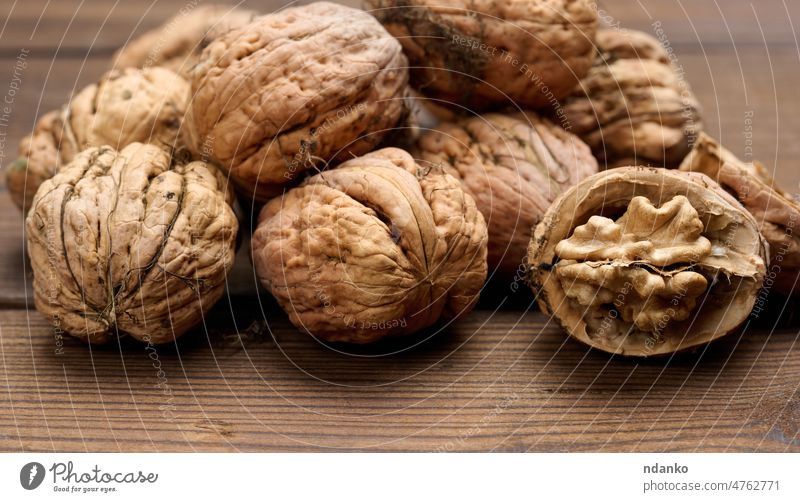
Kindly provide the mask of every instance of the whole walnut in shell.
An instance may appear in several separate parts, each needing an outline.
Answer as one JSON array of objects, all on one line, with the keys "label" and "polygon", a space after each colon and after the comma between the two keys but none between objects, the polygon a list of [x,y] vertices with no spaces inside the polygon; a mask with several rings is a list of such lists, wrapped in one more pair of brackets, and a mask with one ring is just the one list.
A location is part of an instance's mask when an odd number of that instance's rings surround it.
[{"label": "whole walnut in shell", "polygon": [[104,343],[120,334],[128,334],[136,339],[156,343],[171,341],[202,321],[203,315],[224,293],[226,275],[233,263],[238,223],[231,208],[232,196],[220,171],[203,162],[182,163],[157,146],[134,143],[118,151],[106,146],[86,149],[39,188],[26,221],[27,248],[34,276],[33,285],[36,308],[59,330],[91,343]]},{"label": "whole walnut in shell", "polygon": [[254,11],[243,9],[229,5],[211,4],[196,6],[178,13],[162,25],[129,42],[116,52],[114,58],[114,68],[136,67],[140,68],[158,66],[167,68],[183,76],[187,77],[199,54],[210,41],[230,30],[250,23],[258,14]]},{"label": "whole walnut in shell", "polygon": [[436,170],[425,171],[403,150],[386,148],[346,162],[336,168],[306,179],[302,185],[271,201],[262,210],[252,240],[252,253],[256,272],[263,285],[274,295],[295,326],[327,341],[365,343],[389,336],[409,334],[443,320],[455,319],[469,312],[477,300],[487,274],[486,253],[486,225],[472,198],[462,190],[457,179]]},{"label": "whole walnut in shell", "polygon": [[249,24],[218,37],[204,50],[192,72],[192,98],[187,113],[187,138],[194,149],[212,156],[226,169],[245,195],[262,200],[278,194],[284,186],[309,171],[371,151],[392,127],[406,115],[407,63],[399,44],[373,17],[362,11],[324,1],[291,8],[258,18]]},{"label": "whole walnut in shell", "polygon": [[537,108],[549,106],[569,93],[592,65],[595,53],[593,42],[597,26],[597,13],[591,0],[366,0],[367,7],[402,44],[412,67],[412,84],[429,96],[474,109],[485,109],[494,105],[515,103],[519,106]]},{"label": "whole walnut in shell", "polygon": [[759,163],[744,163],[709,136],[701,133],[692,151],[679,168],[683,171],[699,172],[711,177],[738,199],[757,221],[761,232],[769,244],[771,268],[765,282],[765,288],[787,295],[798,294],[800,268],[800,204],[776,185],[764,166]]},{"label": "whole walnut in shell", "polygon": [[731,196],[705,175],[652,168],[627,167],[608,170],[588,178],[560,197],[551,207],[535,231],[529,252],[532,285],[538,293],[538,301],[544,312],[555,317],[572,336],[592,346],[611,353],[642,356],[666,354],[696,346],[720,337],[738,327],[749,315],[764,280],[767,260],[767,247],[752,216]]},{"label": "whole walnut in shell", "polygon": [[686,82],[670,63],[669,55],[655,38],[643,32],[602,28],[597,34],[597,45],[600,52],[593,67],[559,109],[564,122],[591,147],[603,168],[636,165],[676,168],[691,149],[691,143],[702,128],[700,107]]},{"label": "whole walnut in shell", "polygon": [[7,184],[11,197],[17,206],[27,211],[40,184],[54,175],[61,166],[72,161],[79,152],[90,147],[108,145],[117,148],[136,142],[150,143],[168,150],[181,146],[179,132],[190,90],[187,82],[174,73],[166,69],[155,67],[142,70],[136,69],[114,70],[106,73],[99,81],[84,88],[62,109],[47,113],[38,121],[32,134],[24,138],[19,145],[20,158],[7,169]]},{"label": "whole walnut in shell", "polygon": [[580,139],[547,120],[529,112],[504,114],[493,113],[443,124],[422,136],[414,153],[421,165],[441,166],[448,173],[460,180],[464,189],[474,198],[487,223],[489,235],[488,260],[490,270],[496,269],[504,279],[514,276],[524,264],[533,229],[556,198],[579,181],[598,172],[598,165],[589,148]]}]

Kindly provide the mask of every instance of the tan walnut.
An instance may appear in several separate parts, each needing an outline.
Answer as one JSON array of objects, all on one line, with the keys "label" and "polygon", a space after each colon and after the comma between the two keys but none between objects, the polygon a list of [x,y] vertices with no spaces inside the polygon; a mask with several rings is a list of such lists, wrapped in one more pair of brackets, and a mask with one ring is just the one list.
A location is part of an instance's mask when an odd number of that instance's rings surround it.
[{"label": "tan walnut", "polygon": [[174,16],[162,25],[134,39],[118,50],[113,57],[115,68],[136,67],[141,68],[159,66],[167,68],[183,76],[187,77],[199,54],[212,40],[232,29],[238,28],[251,22],[259,14],[254,11],[222,4],[197,5],[190,7]]},{"label": "tan walnut", "polygon": [[592,346],[611,353],[640,356],[667,354],[699,345],[722,336],[738,327],[749,316],[764,280],[767,261],[767,246],[753,217],[731,196],[705,175],[654,168],[623,167],[605,171],[586,179],[555,201],[535,231],[529,252],[532,283],[544,312],[555,317],[572,336]]},{"label": "tan walnut", "polygon": [[565,123],[591,147],[603,168],[634,165],[676,168],[691,149],[691,143],[702,128],[700,107],[690,88],[672,66],[669,55],[655,38],[643,32],[613,29],[600,29],[597,34],[598,56],[593,67],[559,109]]},{"label": "tan walnut", "polygon": [[256,272],[263,285],[274,295],[295,326],[326,341],[365,343],[384,337],[409,334],[438,322],[455,319],[468,313],[477,300],[487,274],[486,253],[487,232],[485,223],[472,198],[462,190],[456,179],[437,170],[426,170],[418,166],[407,152],[395,148],[386,148],[346,162],[336,168],[306,179],[302,185],[271,201],[262,209],[252,241],[252,254]]},{"label": "tan walnut", "polygon": [[157,146],[134,143],[119,151],[106,146],[87,149],[40,186],[26,220],[27,248],[34,276],[33,285],[36,308],[60,330],[91,343],[105,343],[118,335],[127,334],[138,340],[154,343],[171,341],[202,321],[203,315],[224,293],[226,275],[233,263],[238,223],[231,208],[232,196],[222,172],[203,162],[182,163]]},{"label": "tan walnut", "polygon": [[711,177],[738,199],[753,216],[758,223],[762,234],[769,243],[771,268],[765,282],[765,288],[786,295],[796,295],[800,285],[800,204],[790,195],[777,186],[765,167],[758,162],[750,163],[743,162],[713,139],[701,133],[692,151],[679,168],[683,171],[699,172]]},{"label": "tan walnut", "polygon": [[533,229],[556,198],[579,181],[598,172],[598,165],[589,148],[580,139],[547,120],[529,112],[507,114],[491,113],[454,122],[443,123],[421,137],[414,154],[422,166],[441,166],[448,173],[460,180],[464,189],[474,198],[487,223],[489,235],[488,258],[490,272],[494,270],[505,280],[522,270]]},{"label": "tan walnut", "polygon": [[305,173],[371,151],[406,114],[407,63],[399,44],[373,17],[362,11],[326,2],[317,2],[305,6],[290,8],[258,18],[246,26],[218,37],[204,50],[192,72],[192,98],[187,112],[186,129],[189,144],[197,151],[209,154],[228,170],[244,195],[260,200],[265,200]]},{"label": "tan walnut", "polygon": [[117,148],[136,142],[152,143],[168,150],[181,146],[179,132],[189,94],[189,84],[176,74],[166,69],[155,67],[142,70],[136,69],[113,70],[105,74],[99,81],[84,88],[64,107],[46,114],[38,121],[32,134],[24,138],[19,145],[19,157],[8,169],[6,175],[10,195],[17,206],[27,211],[40,184],[54,175],[62,165],[69,163],[81,151],[90,147],[108,145]]},{"label": "tan walnut", "polygon": [[568,94],[591,67],[595,55],[594,38],[597,27],[597,14],[591,0],[453,0],[366,0],[366,6],[403,45],[412,67],[412,84],[426,95],[473,109],[484,109],[498,104],[537,108],[548,107]]}]

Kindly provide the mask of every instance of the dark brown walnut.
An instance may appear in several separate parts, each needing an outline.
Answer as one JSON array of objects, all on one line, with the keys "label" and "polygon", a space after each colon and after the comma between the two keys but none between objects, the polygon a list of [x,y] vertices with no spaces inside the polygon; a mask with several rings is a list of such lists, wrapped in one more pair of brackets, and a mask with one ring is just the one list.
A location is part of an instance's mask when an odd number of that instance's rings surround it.
[{"label": "dark brown walnut", "polygon": [[647,165],[676,168],[691,149],[691,143],[702,128],[700,107],[690,88],[671,64],[669,56],[656,39],[642,32],[616,29],[604,29],[597,32],[597,45],[600,52],[593,67],[558,110],[570,130],[580,136],[592,149],[603,168],[632,165]]},{"label": "dark brown walnut", "polygon": [[458,318],[468,313],[477,300],[487,274],[486,253],[487,232],[485,223],[472,198],[462,190],[457,179],[436,170],[424,170],[402,149],[386,148],[346,162],[334,169],[309,178],[300,186],[271,201],[263,208],[252,241],[252,254],[256,272],[263,285],[272,293],[297,327],[327,341],[359,343],[371,342],[384,337],[409,334],[439,322]]},{"label": "dark brown walnut", "polygon": [[507,105],[512,102],[524,107],[547,107],[568,94],[591,67],[595,52],[593,43],[597,25],[597,14],[591,0],[366,0],[365,5],[403,45],[412,67],[412,84],[427,95],[473,109],[485,109],[495,104]]},{"label": "dark brown walnut", "polygon": [[800,209],[800,204],[790,195],[777,186],[765,167],[758,162],[750,163],[743,162],[713,139],[701,133],[692,151],[679,168],[683,171],[700,172],[714,179],[740,201],[754,217],[758,223],[762,234],[769,244],[771,266],[765,282],[765,288],[787,295],[796,295],[800,286]]},{"label": "dark brown walnut", "polygon": [[612,353],[637,356],[668,354],[709,342],[734,330],[749,316],[764,280],[767,260],[767,247],[753,217],[731,196],[706,175],[653,168],[622,167],[602,172],[583,181],[556,200],[535,230],[528,257],[531,268],[531,281],[543,311],[557,319],[572,336],[596,348]]},{"label": "dark brown walnut", "polygon": [[229,32],[216,39],[204,50],[192,72],[193,97],[187,113],[187,138],[196,151],[210,155],[228,170],[243,194],[262,201],[281,192],[282,188],[307,172],[371,151],[406,114],[407,63],[399,44],[373,17],[362,11],[326,2],[318,2],[260,17],[246,26]]},{"label": "dark brown walnut", "polygon": [[134,143],[119,151],[105,146],[85,150],[39,188],[26,221],[27,248],[34,276],[33,287],[36,307],[60,331],[91,343],[103,343],[125,334],[153,344],[171,341],[202,321],[203,315],[224,293],[226,275],[233,263],[238,223],[231,208],[232,195],[221,172],[204,162],[181,163],[156,146]]},{"label": "dark brown walnut", "polygon": [[32,134],[24,138],[19,145],[19,158],[7,171],[7,183],[11,197],[17,206],[27,211],[40,184],[54,175],[61,166],[72,161],[79,152],[90,147],[108,145],[117,148],[136,142],[150,143],[168,150],[181,146],[179,132],[189,94],[189,84],[173,72],[162,68],[155,67],[142,70],[135,69],[113,70],[105,74],[98,82],[83,89],[62,109],[49,112],[38,121]]},{"label": "dark brown walnut", "polygon": [[532,113],[516,113],[506,114],[490,113],[482,116],[442,124],[422,137],[414,154],[422,166],[441,166],[448,173],[460,180],[465,190],[473,196],[487,223],[489,233],[488,260],[490,270],[496,269],[505,280],[523,269],[533,229],[556,198],[576,183],[598,171],[598,165],[587,145],[560,127]]},{"label": "dark brown walnut", "polygon": [[115,53],[113,60],[115,68],[135,67],[142,68],[156,66],[164,67],[186,77],[196,61],[197,56],[210,41],[232,29],[238,28],[251,22],[258,14],[254,11],[238,8],[231,5],[209,4],[186,8],[160,26],[129,42]]}]

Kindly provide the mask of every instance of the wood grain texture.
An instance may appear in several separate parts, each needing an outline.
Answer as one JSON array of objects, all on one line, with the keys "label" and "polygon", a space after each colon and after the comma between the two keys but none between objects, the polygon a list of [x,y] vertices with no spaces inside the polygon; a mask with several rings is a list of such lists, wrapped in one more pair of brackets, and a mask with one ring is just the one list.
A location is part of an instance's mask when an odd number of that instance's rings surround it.
[{"label": "wood grain texture", "polygon": [[750,44],[774,46],[784,44],[796,47],[798,38],[797,31],[800,27],[796,22],[800,16],[800,3],[789,0],[598,0],[597,4],[601,19],[608,25],[625,27],[653,33],[657,25],[663,29],[668,43],[681,46],[696,51],[716,44],[732,50],[737,46]]},{"label": "wood grain texture", "polygon": [[[182,9],[188,10],[211,1],[199,0],[147,0],[135,2],[120,0],[9,0],[0,7],[0,19],[9,19],[0,32],[0,54],[5,55],[16,47],[28,47],[40,54],[85,55],[87,51],[100,55],[108,55],[134,37],[160,24]],[[649,31],[655,22],[660,22],[672,44],[682,45],[735,44],[762,43],[795,45],[798,39],[791,21],[800,17],[800,5],[790,0],[659,0],[597,0],[598,7],[606,22]],[[297,1],[263,0],[214,0],[214,3],[236,5],[267,13],[288,5],[308,4],[310,0]],[[347,0],[338,2],[354,6],[362,6],[361,0]]]},{"label": "wood grain texture", "polygon": [[[142,33],[160,25],[179,12],[187,12],[199,6],[212,3],[243,7],[263,13],[269,13],[289,5],[311,4],[310,0],[299,1],[263,0],[151,0],[136,1],[116,0],[13,0],[5,2],[0,10],[0,19],[10,20],[0,32],[0,40],[9,41],[0,46],[0,54],[5,55],[16,46],[29,48],[40,55],[84,56],[88,53],[109,56],[118,48]],[[360,6],[360,0],[348,0],[336,2],[352,6]]]},{"label": "wood grain texture", "polygon": [[[410,340],[359,349],[323,346],[292,328],[274,303],[256,288],[246,254],[240,255],[230,294],[208,316],[205,327],[171,345],[154,349],[125,340],[107,347],[89,347],[54,334],[43,317],[31,308],[29,270],[25,269],[21,217],[4,192],[0,197],[0,348],[0,451],[294,451],[298,450],[447,451],[800,451],[800,333],[796,306],[771,299],[769,324],[754,322],[742,331],[692,354],[654,361],[613,358],[575,343],[530,304],[532,299],[523,293],[507,299],[508,285],[493,284],[472,316],[440,333],[428,332]],[[790,191],[800,191],[800,144],[794,139],[800,128],[800,106],[795,89],[800,73],[800,58],[792,22],[800,27],[800,3],[780,0],[604,0],[599,6],[624,25],[653,33],[658,21],[705,110],[707,130],[740,156],[746,152],[746,117],[752,114],[753,156],[764,161]],[[7,125],[0,125],[0,164],[15,158],[17,141],[31,130],[35,119],[105,72],[110,54],[130,37],[162,22],[191,0],[133,2],[90,0],[28,0],[5,2],[0,9],[5,22],[0,29],[0,95],[11,89],[15,59],[24,48],[29,53]],[[242,5],[267,12],[283,5],[283,1],[246,2]]]},{"label": "wood grain texture", "polygon": [[268,323],[247,315],[246,300],[238,300],[235,319],[241,334],[232,331],[229,309],[222,305],[210,316],[208,329],[154,351],[132,343],[92,349],[65,339],[62,351],[39,314],[16,311],[0,312],[3,383],[9,391],[1,394],[0,450],[168,451],[342,449],[408,451],[466,450],[487,451],[799,451],[800,394],[796,391],[800,375],[796,329],[750,330],[692,354],[671,359],[638,361],[612,358],[571,341],[541,314],[530,312],[476,312],[465,321],[440,333],[428,333],[404,345],[384,344],[356,354],[340,353],[348,347],[325,347],[287,325],[283,314],[268,313]]}]

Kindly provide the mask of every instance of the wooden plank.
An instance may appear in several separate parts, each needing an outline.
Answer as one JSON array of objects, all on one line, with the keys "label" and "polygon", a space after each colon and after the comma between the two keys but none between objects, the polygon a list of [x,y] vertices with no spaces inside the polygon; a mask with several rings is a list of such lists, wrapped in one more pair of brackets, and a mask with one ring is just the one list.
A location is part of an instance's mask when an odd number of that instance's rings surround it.
[{"label": "wooden plank", "polygon": [[[121,0],[110,1],[106,0],[18,0],[5,3],[0,12],[0,19],[9,20],[0,35],[0,55],[9,56],[8,52],[16,52],[14,48],[23,47],[33,50],[38,54],[52,57],[57,53],[81,57],[89,53],[97,55],[109,55],[135,37],[162,24],[179,12],[188,12],[199,6],[211,3],[237,5],[264,13],[274,12],[290,3],[278,0],[254,0],[250,1],[222,0],[209,1],[199,0],[150,0],[133,2]],[[354,6],[360,5],[360,0],[348,0],[337,2]],[[294,5],[311,3],[306,1],[290,2]]]},{"label": "wooden plank", "polygon": [[363,349],[325,347],[288,326],[284,316],[267,305],[268,323],[239,303],[235,320],[242,333],[236,336],[227,307],[218,308],[209,319],[209,330],[184,337],[175,345],[151,349],[132,343],[92,349],[70,339],[58,344],[40,316],[33,312],[0,311],[0,381],[7,392],[0,393],[0,450],[89,451],[185,451],[343,450],[440,451],[800,451],[800,362],[797,329],[753,330],[713,344],[703,351],[670,359],[640,361],[612,358],[570,340],[541,314],[530,312],[477,312],[444,332]]},{"label": "wooden plank", "polygon": [[[17,48],[24,47],[50,57],[58,50],[61,55],[109,54],[132,38],[164,22],[182,9],[189,10],[206,2],[194,0],[150,0],[142,2],[95,0],[16,0],[5,2],[0,11],[0,19],[7,20],[4,30],[0,34],[0,54],[7,56]],[[745,44],[762,44],[762,35],[769,44],[797,44],[793,26],[800,26],[800,4],[781,0],[728,0],[721,2],[714,0],[602,0],[598,2],[602,17],[610,23],[652,32],[654,22],[660,22],[671,43],[676,45],[723,44],[731,48]],[[265,13],[271,12],[289,3],[276,0],[218,0],[214,3],[237,4]],[[354,6],[362,5],[360,0],[339,1]],[[294,4],[310,3],[306,0]]]},{"label": "wooden plank", "polygon": [[667,40],[674,45],[697,47],[712,45],[720,45],[732,51],[745,44],[763,45],[765,41],[770,45],[787,44],[793,46],[797,44],[797,29],[800,25],[800,3],[782,0],[762,0],[755,2],[750,0],[597,0],[599,16],[609,25],[642,30],[655,35],[656,26],[663,28]]}]

